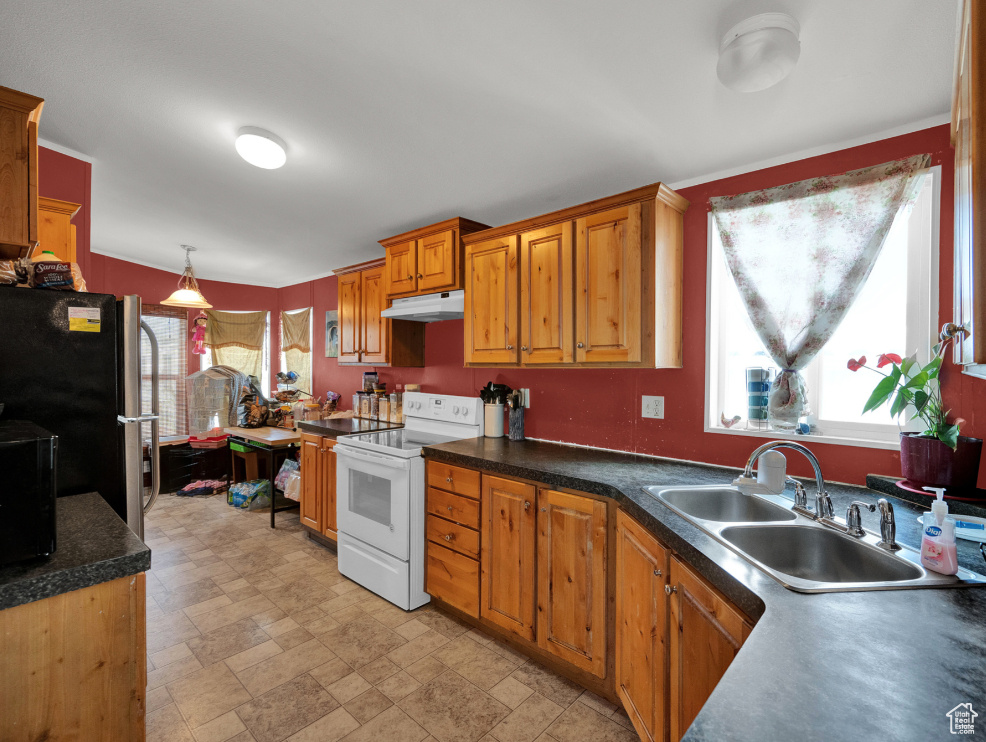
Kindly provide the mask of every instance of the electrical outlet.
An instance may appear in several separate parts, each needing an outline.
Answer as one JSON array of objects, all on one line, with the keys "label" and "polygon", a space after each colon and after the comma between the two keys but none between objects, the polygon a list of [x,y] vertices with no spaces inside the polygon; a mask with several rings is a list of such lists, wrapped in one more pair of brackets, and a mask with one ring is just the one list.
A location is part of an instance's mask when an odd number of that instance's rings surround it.
[{"label": "electrical outlet", "polygon": [[642,418],[664,419],[664,396],[652,396],[642,395]]},{"label": "electrical outlet", "polygon": [[530,408],[531,404],[530,389],[526,388],[519,389],[523,395],[523,408]]}]

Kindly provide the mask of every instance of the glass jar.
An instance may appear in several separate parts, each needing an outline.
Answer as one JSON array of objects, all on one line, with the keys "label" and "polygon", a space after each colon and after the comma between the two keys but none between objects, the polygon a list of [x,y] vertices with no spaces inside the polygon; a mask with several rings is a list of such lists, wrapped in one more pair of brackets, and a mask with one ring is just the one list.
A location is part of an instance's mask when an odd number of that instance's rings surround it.
[{"label": "glass jar", "polygon": [[391,396],[381,394],[379,402],[379,420],[385,422],[389,422],[391,418],[390,404]]},{"label": "glass jar", "polygon": [[366,419],[370,418],[370,395],[365,393],[360,393],[360,417]]},{"label": "glass jar", "polygon": [[352,410],[355,417],[360,417],[360,397],[359,393],[354,393],[352,396]]},{"label": "glass jar", "polygon": [[370,405],[369,418],[376,421],[379,417],[379,407],[380,397],[375,394],[370,396],[369,403]]}]

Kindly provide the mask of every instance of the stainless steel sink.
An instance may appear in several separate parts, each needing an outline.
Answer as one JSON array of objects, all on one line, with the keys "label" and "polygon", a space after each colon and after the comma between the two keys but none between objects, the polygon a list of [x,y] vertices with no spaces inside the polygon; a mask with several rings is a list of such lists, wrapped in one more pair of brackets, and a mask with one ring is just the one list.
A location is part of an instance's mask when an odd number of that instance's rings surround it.
[{"label": "stainless steel sink", "polygon": [[796,514],[789,509],[764,499],[743,494],[740,490],[734,487],[712,486],[698,486],[686,488],[672,488],[659,490],[656,496],[680,512],[698,519],[719,522],[758,522],[791,521],[796,519]]},{"label": "stainless steel sink", "polygon": [[[732,486],[663,487],[652,486],[645,491],[789,589],[807,593],[937,587],[985,586],[986,577],[964,569],[955,576],[947,576],[923,569],[918,551],[906,547],[892,553],[879,547],[880,537],[868,531],[861,537],[850,536],[792,511],[793,502],[784,497],[769,495],[747,495]],[[838,525],[844,521],[837,518],[830,522]]]}]

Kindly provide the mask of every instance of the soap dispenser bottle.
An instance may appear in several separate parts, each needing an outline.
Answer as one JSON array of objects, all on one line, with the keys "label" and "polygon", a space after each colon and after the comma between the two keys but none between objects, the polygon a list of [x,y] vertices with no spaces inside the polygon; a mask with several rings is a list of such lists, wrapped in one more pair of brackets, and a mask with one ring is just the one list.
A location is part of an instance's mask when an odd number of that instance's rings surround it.
[{"label": "soap dispenser bottle", "polygon": [[948,516],[948,507],[943,498],[944,488],[923,487],[925,490],[936,492],[936,499],[932,504],[930,512],[923,515],[921,554],[921,563],[926,568],[945,575],[955,575],[958,570],[957,554],[955,536],[955,521]]}]

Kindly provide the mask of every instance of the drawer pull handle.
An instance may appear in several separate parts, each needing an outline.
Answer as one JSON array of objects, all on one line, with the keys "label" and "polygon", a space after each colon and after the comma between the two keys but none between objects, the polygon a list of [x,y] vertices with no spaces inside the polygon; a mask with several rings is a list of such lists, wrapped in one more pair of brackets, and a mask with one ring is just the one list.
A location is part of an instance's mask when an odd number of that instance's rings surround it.
[{"label": "drawer pull handle", "polygon": [[666,594],[670,596],[673,593],[677,593],[677,586],[667,585],[666,584],[665,589]]},{"label": "drawer pull handle", "polygon": [[450,476],[451,477],[447,477],[446,480],[447,483],[452,483],[452,477]]},{"label": "drawer pull handle", "polygon": [[662,575],[662,571],[659,569],[653,571],[655,576],[660,576]]},{"label": "drawer pull handle", "polygon": [[448,534],[444,536],[446,541],[451,541],[451,536],[452,535]]}]

